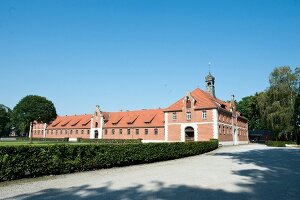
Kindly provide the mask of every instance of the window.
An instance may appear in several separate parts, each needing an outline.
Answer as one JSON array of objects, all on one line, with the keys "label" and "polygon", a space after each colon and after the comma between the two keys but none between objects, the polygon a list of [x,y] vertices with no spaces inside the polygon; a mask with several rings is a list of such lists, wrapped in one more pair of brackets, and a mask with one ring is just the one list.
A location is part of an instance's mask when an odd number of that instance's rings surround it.
[{"label": "window", "polygon": [[73,130],[70,130],[70,134],[72,134]]},{"label": "window", "polygon": [[158,133],[158,129],[156,127],[154,130],[154,134],[157,135]]},{"label": "window", "polygon": [[60,130],[60,134],[63,134],[63,130]]},{"label": "window", "polygon": [[95,125],[96,128],[98,128],[98,122],[96,122]]},{"label": "window", "polygon": [[145,135],[148,135],[148,129],[145,129]]},{"label": "window", "polygon": [[119,134],[122,134],[122,129],[119,129]]},{"label": "window", "polygon": [[191,112],[187,112],[187,120],[191,120]]},{"label": "window", "polygon": [[207,113],[208,112],[204,111],[202,113],[202,119],[207,119]]},{"label": "window", "polygon": [[90,130],[87,130],[87,134],[90,134]]},{"label": "window", "polygon": [[76,134],[78,134],[78,130],[76,128]]},{"label": "window", "polygon": [[127,132],[127,134],[130,135],[130,129],[128,127]]},{"label": "window", "polygon": [[139,135],[139,129],[136,129],[136,135]]},{"label": "window", "polygon": [[81,133],[82,134],[84,134],[84,130],[82,128]]},{"label": "window", "polygon": [[115,133],[115,129],[112,129],[112,135],[116,134]]},{"label": "window", "polygon": [[106,128],[105,130],[105,135],[109,134],[108,133],[108,130]]},{"label": "window", "polygon": [[225,126],[223,126],[223,134],[225,135],[226,134],[225,131]]},{"label": "window", "polygon": [[173,112],[173,114],[172,118],[174,121],[177,120],[177,113],[175,112]]}]

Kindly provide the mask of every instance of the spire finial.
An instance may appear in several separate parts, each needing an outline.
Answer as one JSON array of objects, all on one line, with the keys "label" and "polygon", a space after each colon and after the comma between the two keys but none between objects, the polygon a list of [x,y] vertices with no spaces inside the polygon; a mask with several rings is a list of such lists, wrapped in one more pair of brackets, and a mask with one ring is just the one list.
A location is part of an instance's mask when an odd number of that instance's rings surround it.
[{"label": "spire finial", "polygon": [[210,75],[211,73],[211,62],[208,62],[209,72]]}]

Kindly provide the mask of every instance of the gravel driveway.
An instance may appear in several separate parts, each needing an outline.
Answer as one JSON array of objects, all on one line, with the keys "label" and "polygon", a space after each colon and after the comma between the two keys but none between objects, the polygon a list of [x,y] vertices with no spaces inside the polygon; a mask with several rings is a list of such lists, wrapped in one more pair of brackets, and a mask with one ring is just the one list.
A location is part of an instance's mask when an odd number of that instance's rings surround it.
[{"label": "gravel driveway", "polygon": [[164,162],[103,170],[51,177],[44,180],[14,182],[0,188],[0,199],[6,199],[100,199],[193,199],[299,199],[300,193],[299,185],[300,183],[300,149],[276,148],[269,148],[263,145],[253,144],[247,145],[224,147],[206,154],[187,158]]}]

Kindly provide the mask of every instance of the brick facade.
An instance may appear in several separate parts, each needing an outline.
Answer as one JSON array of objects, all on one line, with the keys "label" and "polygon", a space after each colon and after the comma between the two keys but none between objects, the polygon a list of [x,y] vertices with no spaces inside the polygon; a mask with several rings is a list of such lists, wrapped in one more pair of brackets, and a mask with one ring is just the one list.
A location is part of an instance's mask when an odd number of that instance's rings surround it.
[{"label": "brick facade", "polygon": [[96,138],[101,139],[142,139],[146,142],[169,142],[198,141],[206,141],[212,139],[218,139],[221,144],[234,145],[248,143],[248,128],[247,119],[241,116],[239,112],[235,110],[234,99],[233,96],[231,102],[225,102],[216,98],[214,88],[214,78],[211,74],[205,79],[209,89],[209,93],[197,88],[167,108],[163,109],[130,111],[120,112],[102,112],[97,105],[94,114],[85,115],[63,116],[58,116],[55,120],[48,124],[34,124],[32,130],[33,137],[40,138],[88,138],[92,139]]}]

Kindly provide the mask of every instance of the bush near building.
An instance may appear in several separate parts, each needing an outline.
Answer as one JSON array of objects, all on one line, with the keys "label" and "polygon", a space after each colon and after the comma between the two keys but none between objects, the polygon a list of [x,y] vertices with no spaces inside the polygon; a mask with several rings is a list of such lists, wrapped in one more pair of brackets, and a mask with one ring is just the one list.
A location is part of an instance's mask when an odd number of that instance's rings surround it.
[{"label": "bush near building", "polygon": [[115,167],[126,166],[130,165],[175,159],[190,156],[196,155],[211,151],[218,148],[218,140],[211,140],[213,141],[201,142],[171,143],[126,144],[103,144],[99,145],[95,144],[68,145],[64,144],[48,145],[37,145],[33,146],[29,145],[11,146],[0,146],[0,181],[5,181],[9,180],[50,175],[64,174],[68,173],[92,170]]},{"label": "bush near building", "polygon": [[275,147],[287,147],[284,145],[289,144],[296,144],[296,142],[290,141],[267,141],[264,143],[268,146]]}]

